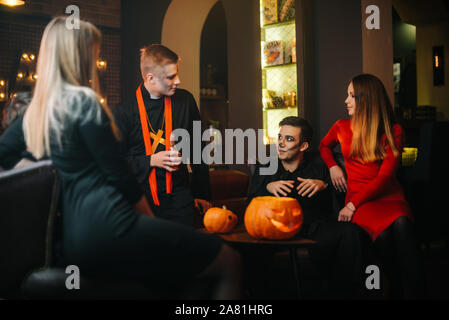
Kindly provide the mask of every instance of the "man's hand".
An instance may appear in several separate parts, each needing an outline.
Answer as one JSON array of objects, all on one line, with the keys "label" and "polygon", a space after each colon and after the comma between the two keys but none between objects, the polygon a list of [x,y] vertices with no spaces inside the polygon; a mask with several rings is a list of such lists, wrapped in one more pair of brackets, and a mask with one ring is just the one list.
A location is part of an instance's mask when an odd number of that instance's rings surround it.
[{"label": "man's hand", "polygon": [[335,189],[341,192],[346,192],[347,188],[347,186],[345,174],[341,168],[337,165],[333,166],[332,166],[329,170],[333,186],[335,187]]},{"label": "man's hand", "polygon": [[294,186],[294,181],[290,180],[281,180],[273,182],[267,184],[266,189],[271,193],[277,197],[283,196],[287,196],[289,192],[290,193]]},{"label": "man's hand", "polygon": [[205,200],[199,199],[194,199],[194,203],[195,207],[200,213],[202,215],[210,208],[212,207],[211,203]]},{"label": "man's hand", "polygon": [[298,195],[305,197],[309,193],[308,198],[310,198],[316,193],[326,188],[326,183],[321,180],[315,179],[304,179],[300,177],[296,178],[300,183],[296,189],[298,190]]},{"label": "man's hand", "polygon": [[153,167],[158,167],[166,170],[170,172],[177,170],[177,168],[181,163],[182,159],[180,156],[179,152],[176,150],[172,150],[168,151],[161,151],[152,155],[151,157],[150,166]]},{"label": "man's hand", "polygon": [[349,222],[351,221],[354,214],[356,210],[355,207],[352,202],[349,202],[344,208],[340,210],[338,218],[338,221],[342,221]]}]

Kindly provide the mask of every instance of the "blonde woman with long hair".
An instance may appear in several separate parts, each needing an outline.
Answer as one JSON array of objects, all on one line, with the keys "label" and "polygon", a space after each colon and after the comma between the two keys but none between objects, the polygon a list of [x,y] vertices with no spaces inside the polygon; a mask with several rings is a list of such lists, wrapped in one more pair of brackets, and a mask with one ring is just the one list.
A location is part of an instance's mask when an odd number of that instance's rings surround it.
[{"label": "blonde woman with long hair", "polygon": [[[414,299],[422,294],[421,269],[417,245],[414,234],[413,217],[400,185],[395,176],[401,154],[403,135],[402,127],[395,122],[392,106],[382,82],[375,76],[368,74],[361,74],[352,79],[347,90],[348,95],[345,102],[350,119],[343,119],[336,122],[320,143],[320,152],[329,169],[333,185],[338,190],[346,193],[345,207],[339,212],[338,220],[344,222],[353,222],[361,226],[370,236],[374,243],[385,270],[391,281],[393,297],[403,296]],[[340,143],[345,165],[346,175],[334,159],[332,149],[337,143]]]},{"label": "blonde woman with long hair", "polygon": [[226,299],[239,297],[240,257],[234,250],[224,244],[216,237],[197,232],[172,222],[155,218],[137,182],[128,169],[126,161],[119,152],[118,140],[120,136],[108,107],[99,103],[98,84],[96,65],[100,50],[101,32],[89,22],[81,21],[79,30],[68,30],[65,17],[57,17],[49,23],[44,32],[38,57],[37,70],[39,75],[32,100],[23,120],[24,139],[29,151],[37,158],[50,157],[60,176],[62,183],[63,249],[64,263],[77,265],[86,277],[99,275],[133,280],[153,288],[173,286],[197,276],[217,276],[219,280],[214,298]]}]

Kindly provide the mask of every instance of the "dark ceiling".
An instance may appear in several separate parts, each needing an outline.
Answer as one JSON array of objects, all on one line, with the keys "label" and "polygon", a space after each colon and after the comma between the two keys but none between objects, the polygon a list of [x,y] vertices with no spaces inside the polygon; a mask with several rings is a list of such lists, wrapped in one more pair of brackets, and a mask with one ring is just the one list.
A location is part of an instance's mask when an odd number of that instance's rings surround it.
[{"label": "dark ceiling", "polygon": [[393,0],[392,2],[395,9],[399,15],[402,21],[406,23],[415,25],[434,24],[444,22],[449,22],[449,0]]}]

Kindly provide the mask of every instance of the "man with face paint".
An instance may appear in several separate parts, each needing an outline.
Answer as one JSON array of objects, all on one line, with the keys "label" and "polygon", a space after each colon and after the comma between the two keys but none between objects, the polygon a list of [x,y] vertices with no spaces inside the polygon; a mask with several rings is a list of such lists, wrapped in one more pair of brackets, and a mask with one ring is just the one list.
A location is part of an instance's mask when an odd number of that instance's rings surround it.
[{"label": "man with face paint", "polygon": [[319,157],[311,157],[307,151],[309,150],[312,138],[313,130],[307,121],[298,117],[287,117],[280,122],[280,128],[277,147],[279,163],[277,172],[275,174],[268,176],[259,175],[259,170],[256,170],[250,188],[247,203],[255,196],[269,195],[278,197],[285,196],[296,198],[300,204],[304,212],[304,225],[303,230],[310,227],[315,227],[315,222],[325,220],[331,211],[330,190],[328,186],[330,179],[328,171]]},{"label": "man with face paint", "polygon": [[247,205],[254,197],[261,196],[292,197],[296,199],[303,209],[304,221],[300,232],[301,236],[318,241],[316,245],[310,249],[311,260],[328,280],[330,298],[342,299],[359,297],[364,285],[364,251],[362,247],[366,242],[367,234],[354,223],[340,222],[332,215],[331,197],[329,184],[330,180],[327,168],[319,156],[312,156],[309,151],[312,139],[313,130],[308,122],[303,118],[291,116],[283,119],[279,124],[280,128],[277,147],[279,163],[277,172],[272,175],[260,175],[259,166],[252,177],[248,195]]},{"label": "man with face paint", "polygon": [[180,128],[186,129],[189,133],[191,138],[191,147],[193,143],[193,121],[199,121],[200,117],[197,105],[192,94],[185,90],[177,88],[181,83],[178,72],[179,60],[178,55],[163,45],[153,44],[141,49],[140,66],[143,82],[138,88],[133,98],[126,102],[119,105],[113,110],[116,121],[122,136],[122,147],[131,168],[141,185],[156,216],[165,219],[177,222],[187,226],[194,227],[195,221],[195,207],[203,214],[210,206],[210,188],[208,166],[201,164],[191,165],[192,171],[192,180],[189,184],[189,175],[186,165],[181,163],[181,158],[178,152],[171,149],[170,134],[173,130]]}]

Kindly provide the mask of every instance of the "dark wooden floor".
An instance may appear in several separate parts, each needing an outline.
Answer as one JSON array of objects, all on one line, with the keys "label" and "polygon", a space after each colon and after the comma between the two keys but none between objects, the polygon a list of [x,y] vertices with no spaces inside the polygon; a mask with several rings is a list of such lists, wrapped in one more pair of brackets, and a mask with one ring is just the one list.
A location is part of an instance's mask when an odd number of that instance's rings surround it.
[{"label": "dark wooden floor", "polygon": [[[288,300],[296,298],[295,284],[289,257],[288,252],[279,252],[274,257],[274,262],[269,268],[267,265],[262,273],[257,273],[254,266],[249,270],[246,271],[244,297],[246,299],[279,300]],[[425,298],[434,300],[449,299],[449,250],[444,242],[432,242],[428,250],[422,249],[427,294]],[[311,263],[308,256],[299,252],[299,259],[301,274],[302,295],[304,299],[330,299],[326,292],[326,285]],[[384,288],[388,286],[383,280],[381,286],[382,291],[374,293],[367,299],[383,300],[387,300]]]}]

